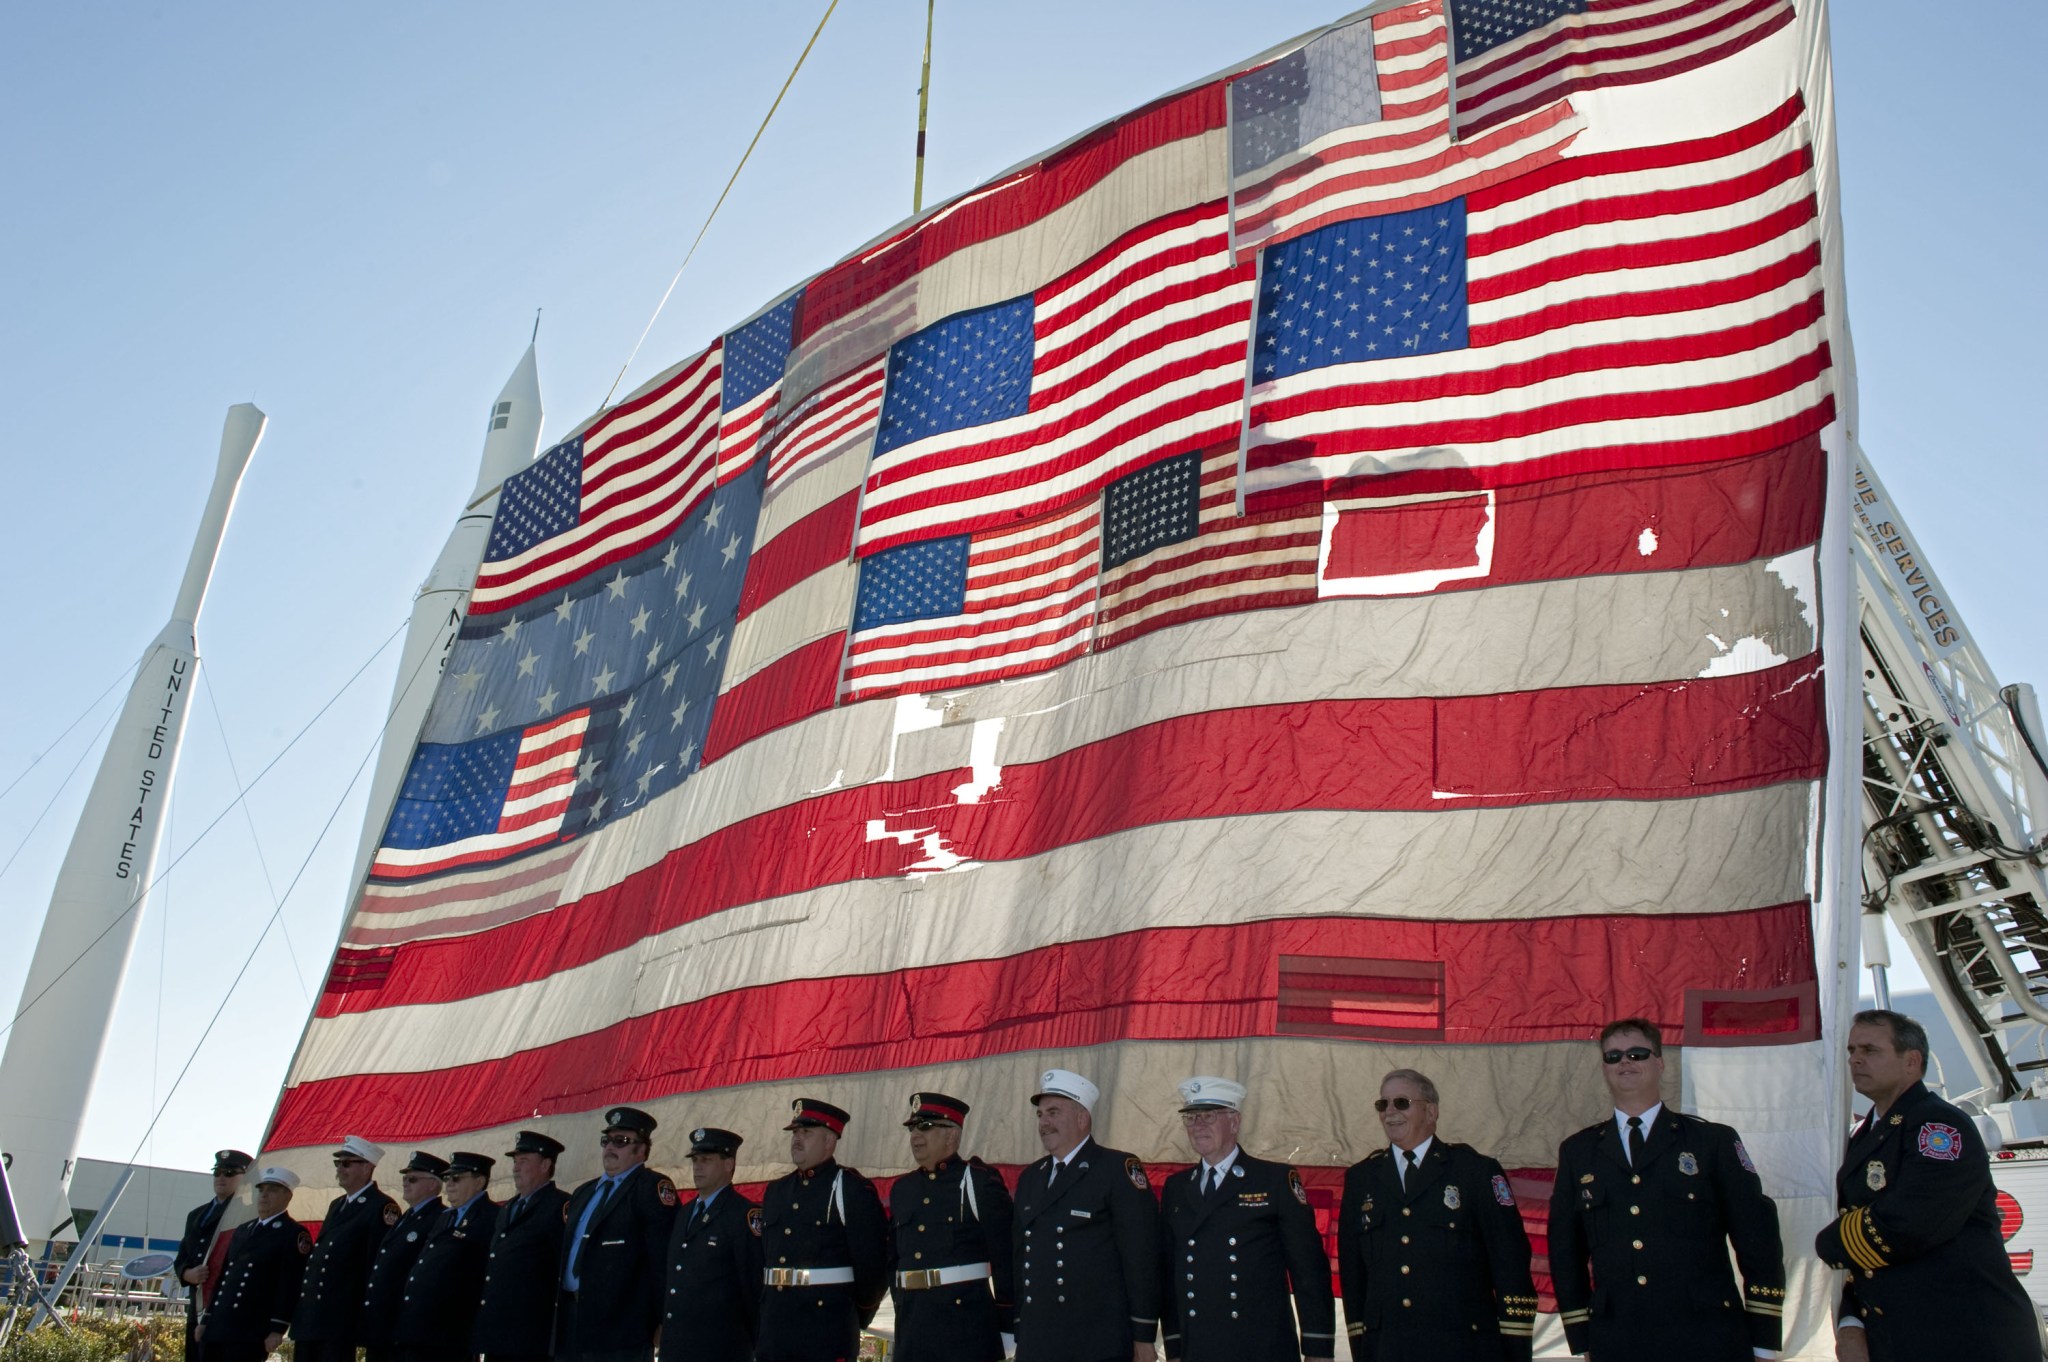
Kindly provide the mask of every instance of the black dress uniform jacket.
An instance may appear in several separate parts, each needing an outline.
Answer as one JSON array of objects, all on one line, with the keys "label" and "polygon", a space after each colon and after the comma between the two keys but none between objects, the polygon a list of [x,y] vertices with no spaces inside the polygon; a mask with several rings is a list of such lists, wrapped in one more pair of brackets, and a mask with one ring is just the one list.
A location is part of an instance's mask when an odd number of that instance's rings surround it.
[{"label": "black dress uniform jacket", "polygon": [[563,1210],[564,1269],[574,1254],[579,1285],[577,1293],[562,1292],[556,1330],[557,1356],[605,1354],[643,1358],[651,1356],[662,1320],[667,1248],[677,1204],[677,1192],[671,1180],[642,1163],[623,1177],[607,1204],[594,1215],[582,1239],[580,1256],[575,1236],[586,1206],[598,1191],[601,1177],[579,1185]]},{"label": "black dress uniform jacket", "polygon": [[364,1292],[358,1337],[371,1362],[391,1362],[396,1353],[398,1310],[404,1296],[408,1276],[428,1234],[448,1209],[438,1198],[429,1198],[418,1205],[401,1210],[394,1204],[385,1214],[395,1212],[373,1259]]},{"label": "black dress uniform jacket", "polygon": [[1335,1318],[1330,1266],[1299,1174],[1289,1166],[1250,1157],[1240,1150],[1215,1191],[1202,1195],[1203,1163],[1168,1178],[1161,1190],[1162,1283],[1161,1318],[1167,1357],[1191,1362],[1293,1362],[1303,1356],[1335,1357]]},{"label": "black dress uniform jacket", "polygon": [[749,1362],[754,1356],[762,1282],[761,1240],[754,1234],[749,1217],[757,1205],[732,1186],[720,1190],[705,1208],[701,1197],[678,1208],[667,1254],[667,1283],[662,1333],[662,1356],[698,1362]]},{"label": "black dress uniform jacket", "polygon": [[[210,1200],[188,1212],[182,1236],[174,1257],[172,1276],[182,1284],[184,1273],[205,1263],[218,1226],[225,1213],[228,1202]],[[196,1362],[198,1356],[193,1337],[200,1316],[203,1287],[188,1286],[186,1301],[186,1357]]]},{"label": "black dress uniform jacket", "polygon": [[1338,1213],[1339,1269],[1353,1356],[1359,1360],[1429,1357],[1449,1362],[1527,1362],[1531,1355],[1536,1300],[1530,1243],[1501,1164],[1466,1145],[1434,1139],[1404,1186],[1393,1150],[1378,1150],[1347,1170]]},{"label": "black dress uniform jacket", "polygon": [[1049,1155],[1023,1170],[1017,1187],[1013,1242],[1018,1359],[1024,1362],[1128,1362],[1134,1343],[1155,1340],[1159,1313],[1159,1209],[1140,1160],[1127,1153],[1102,1147],[1091,1139],[1084,1141],[1048,1189],[1047,1180],[1053,1161]]},{"label": "black dress uniform jacket", "polygon": [[[1780,1347],[1785,1276],[1777,1214],[1734,1130],[1666,1107],[1646,1135],[1642,1168],[1632,1168],[1612,1117],[1571,1136],[1562,1144],[1549,1218],[1549,1257],[1558,1304],[1571,1349],[1597,1357],[1654,1358],[1658,1362],[1748,1362],[1755,1349]],[[1727,1256],[1731,1242],[1744,1280],[1738,1289]]]},{"label": "black dress uniform jacket", "polygon": [[385,1213],[397,1203],[372,1183],[353,1198],[336,1197],[329,1205],[312,1252],[306,1262],[300,1296],[291,1331],[298,1362],[315,1362],[328,1356],[353,1362],[360,1314],[371,1263],[388,1227]]},{"label": "black dress uniform jacket", "polygon": [[309,1232],[288,1214],[281,1213],[272,1219],[247,1222],[234,1230],[218,1286],[204,1317],[204,1357],[221,1362],[251,1362],[264,1356],[263,1340],[271,1333],[286,1333],[296,1310],[305,1263],[313,1248]]},{"label": "black dress uniform jacket", "polygon": [[[893,1182],[889,1200],[897,1277],[890,1282],[897,1330],[891,1357],[906,1362],[995,1362],[1003,1357],[1001,1334],[1013,1330],[1014,1314],[1010,1297],[1013,1208],[1008,1189],[993,1168],[953,1155],[930,1170],[912,1170]],[[972,1265],[988,1265],[989,1277],[947,1285],[904,1286],[900,1274]]]},{"label": "black dress uniform jacket", "polygon": [[1882,1116],[1867,1116],[1852,1133],[1836,1184],[1841,1217],[1816,1237],[1815,1251],[1829,1266],[1850,1269],[1840,1315],[1864,1320],[1872,1362],[1938,1357],[1969,1358],[1976,1362],[2036,1362],[2040,1355],[2032,1303],[2014,1275],[2004,1246],[1987,1151],[1969,1117],[1916,1082]]},{"label": "black dress uniform jacket", "polygon": [[419,1252],[408,1275],[397,1316],[397,1346],[406,1359],[465,1358],[472,1354],[469,1346],[499,1207],[481,1194],[463,1209],[450,1207],[422,1238]]},{"label": "black dress uniform jacket", "polygon": [[852,1285],[762,1287],[757,1355],[761,1362],[826,1362],[857,1357],[859,1330],[873,1319],[888,1285],[889,1229],[878,1193],[867,1177],[829,1158],[812,1169],[787,1174],[766,1186],[757,1217],[765,1268],[852,1268]]},{"label": "black dress uniform jacket", "polygon": [[482,1294],[472,1338],[472,1351],[492,1357],[545,1357],[550,1355],[562,1272],[563,1210],[571,1197],[551,1182],[522,1199],[516,1197],[499,1206],[488,1252]]}]

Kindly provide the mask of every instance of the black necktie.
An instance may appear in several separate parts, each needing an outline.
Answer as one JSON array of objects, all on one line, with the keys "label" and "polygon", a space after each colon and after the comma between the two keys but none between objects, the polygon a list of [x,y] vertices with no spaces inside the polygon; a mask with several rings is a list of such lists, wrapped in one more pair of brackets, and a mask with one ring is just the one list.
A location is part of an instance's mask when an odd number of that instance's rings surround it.
[{"label": "black necktie", "polygon": [[522,1196],[514,1199],[508,1211],[507,1224],[508,1229],[516,1224],[526,1204],[526,1198]]},{"label": "black necktie", "polygon": [[1215,1192],[1220,1181],[1220,1172],[1212,1166],[1205,1166],[1202,1193],[1205,1199]]},{"label": "black necktie", "polygon": [[1404,1191],[1417,1170],[1417,1156],[1414,1150],[1410,1149],[1403,1152],[1405,1161],[1401,1179]]},{"label": "black necktie", "polygon": [[1645,1139],[1642,1128],[1641,1117],[1632,1115],[1626,1120],[1629,1128],[1628,1139],[1628,1158],[1632,1167],[1639,1167],[1642,1161],[1645,1145]]}]

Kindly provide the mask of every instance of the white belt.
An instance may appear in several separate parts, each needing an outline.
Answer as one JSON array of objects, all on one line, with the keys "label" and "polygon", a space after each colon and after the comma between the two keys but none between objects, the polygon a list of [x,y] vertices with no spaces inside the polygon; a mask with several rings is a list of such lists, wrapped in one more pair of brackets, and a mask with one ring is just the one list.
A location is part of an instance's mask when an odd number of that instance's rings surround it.
[{"label": "white belt", "polygon": [[829,1285],[851,1284],[856,1280],[852,1267],[795,1268],[771,1267],[764,1269],[763,1280],[765,1285],[778,1288]]},{"label": "white belt", "polygon": [[993,1275],[989,1263],[976,1263],[899,1272],[895,1275],[895,1284],[901,1288],[914,1290],[945,1286],[986,1279]]}]

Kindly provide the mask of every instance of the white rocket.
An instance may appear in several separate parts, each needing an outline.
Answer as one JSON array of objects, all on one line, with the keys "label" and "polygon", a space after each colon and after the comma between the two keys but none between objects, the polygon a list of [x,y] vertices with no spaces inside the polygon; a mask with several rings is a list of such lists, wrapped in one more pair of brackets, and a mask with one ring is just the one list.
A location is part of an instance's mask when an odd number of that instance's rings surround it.
[{"label": "white rocket", "polygon": [[68,1191],[78,1137],[154,868],[197,666],[195,624],[243,473],[264,431],[267,417],[252,404],[236,404],[227,413],[214,481],[169,621],[145,651],[104,753],[59,873],[0,1065],[0,1148],[10,1157],[9,1174],[25,1232],[39,1239],[52,1236],[69,1223]]},{"label": "white rocket", "polygon": [[463,511],[415,600],[370,790],[351,890],[362,885],[393,808],[444,667],[456,639],[483,556],[504,481],[530,464],[537,452],[543,417],[534,346],[529,345],[491,408],[477,482]]}]

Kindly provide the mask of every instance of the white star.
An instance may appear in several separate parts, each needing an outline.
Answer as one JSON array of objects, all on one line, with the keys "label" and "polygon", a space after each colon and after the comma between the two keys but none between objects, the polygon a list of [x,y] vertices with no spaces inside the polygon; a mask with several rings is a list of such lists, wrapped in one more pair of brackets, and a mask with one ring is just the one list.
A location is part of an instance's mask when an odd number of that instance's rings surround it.
[{"label": "white star", "polygon": [[621,709],[620,716],[622,722],[631,718],[637,705],[638,695],[631,695]]},{"label": "white star", "polygon": [[545,716],[552,712],[559,693],[552,687],[536,698],[537,712],[540,716]]},{"label": "white star", "polygon": [[481,734],[490,730],[496,726],[499,713],[498,709],[493,706],[478,713],[476,717],[477,727],[477,733]]},{"label": "white star", "polygon": [[559,622],[565,623],[569,622],[572,605],[570,600],[566,595],[553,610]]},{"label": "white star", "polygon": [[482,679],[482,674],[472,666],[468,671],[457,674],[454,678],[459,694],[466,694],[476,688]]},{"label": "white star", "polygon": [[703,603],[696,603],[687,616],[688,626],[692,633],[697,632],[701,626],[702,619],[705,612],[705,607]]},{"label": "white star", "polygon": [[705,519],[705,528],[710,529],[718,528],[722,512],[722,505],[714,500],[707,512]]},{"label": "white star", "polygon": [[640,748],[644,741],[644,734],[637,730],[630,735],[627,744],[629,756],[637,757]]},{"label": "white star", "polygon": [[573,641],[574,655],[581,656],[587,653],[595,635],[587,629]]},{"label": "white star", "polygon": [[679,664],[673,661],[661,674],[662,686],[665,691],[671,688],[679,671]]},{"label": "white star", "polygon": [[589,821],[594,822],[601,818],[604,807],[608,801],[605,795],[600,793],[593,801],[589,809]]},{"label": "white star", "polygon": [[631,633],[636,636],[646,632],[648,622],[651,618],[651,612],[643,605],[635,615],[630,619]]},{"label": "white star", "polygon": [[685,714],[689,707],[689,699],[685,696],[671,712],[672,720],[672,729],[680,727],[684,720]]},{"label": "white star", "polygon": [[692,767],[697,745],[692,741],[685,743],[679,754],[679,761],[682,768],[686,770]]},{"label": "white star", "polygon": [[603,695],[609,693],[617,674],[607,667],[592,678],[593,695]]},{"label": "white star", "polygon": [[650,768],[638,777],[636,783],[638,796],[645,797],[659,768]]},{"label": "white star", "polygon": [[685,571],[680,576],[674,587],[675,600],[680,601],[688,595],[692,579],[690,572]]},{"label": "white star", "polygon": [[578,765],[578,782],[582,784],[588,784],[592,782],[598,768],[601,764],[600,760],[595,758],[587,758]]},{"label": "white star", "polygon": [[715,633],[706,643],[707,656],[715,660],[723,641],[722,633]]},{"label": "white star", "polygon": [[645,656],[645,665],[648,670],[652,670],[659,658],[663,643],[657,638],[653,642]]},{"label": "white star", "polygon": [[733,562],[740,547],[740,538],[735,532],[721,551],[725,566]]},{"label": "white star", "polygon": [[535,666],[539,660],[538,655],[530,650],[518,660],[518,676],[523,677],[533,675]]},{"label": "white star", "polygon": [[665,570],[674,570],[677,563],[679,551],[679,545],[672,542],[661,560]]},{"label": "white star", "polygon": [[622,599],[625,595],[628,579],[621,568],[613,578],[605,584],[612,599]]},{"label": "white star", "polygon": [[509,618],[500,630],[501,636],[509,642],[515,639],[521,623],[517,617]]}]

